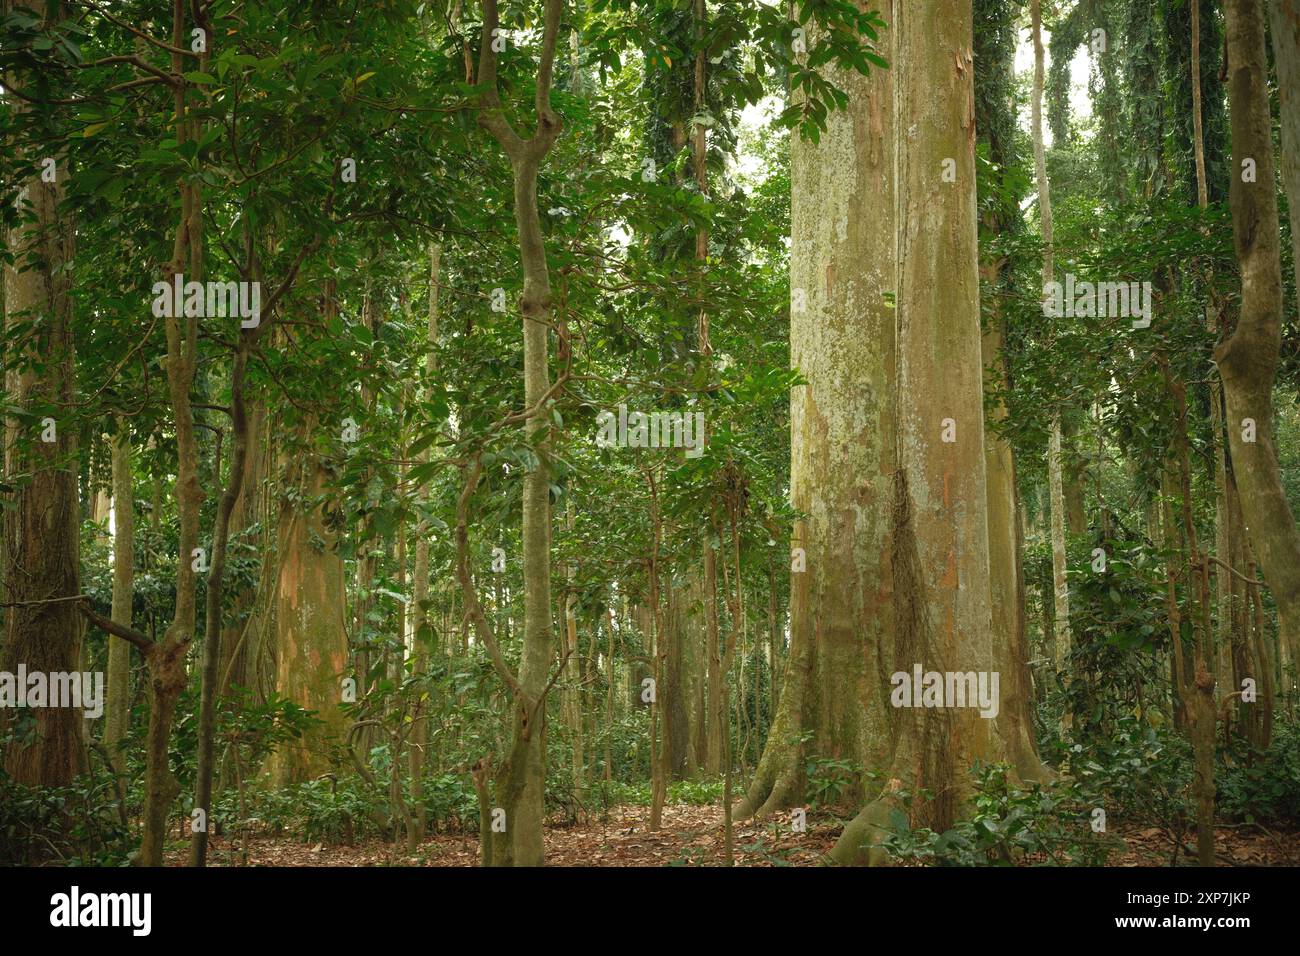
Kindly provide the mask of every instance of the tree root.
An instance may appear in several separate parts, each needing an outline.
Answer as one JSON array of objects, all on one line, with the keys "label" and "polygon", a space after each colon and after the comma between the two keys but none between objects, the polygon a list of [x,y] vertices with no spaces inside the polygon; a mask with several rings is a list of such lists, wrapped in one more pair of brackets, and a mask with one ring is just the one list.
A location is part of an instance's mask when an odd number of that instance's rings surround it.
[{"label": "tree root", "polygon": [[898,796],[903,784],[897,779],[890,779],[880,796],[865,806],[845,827],[839,839],[828,855],[829,862],[841,866],[890,866],[890,859],[883,846],[884,839],[891,831],[890,822],[893,811],[904,809]]},{"label": "tree root", "polygon": [[737,803],[732,814],[737,819],[757,819],[766,817],[796,804],[802,794],[802,776],[799,772],[802,758],[802,747],[774,748],[770,744],[763,756],[744,798]]}]

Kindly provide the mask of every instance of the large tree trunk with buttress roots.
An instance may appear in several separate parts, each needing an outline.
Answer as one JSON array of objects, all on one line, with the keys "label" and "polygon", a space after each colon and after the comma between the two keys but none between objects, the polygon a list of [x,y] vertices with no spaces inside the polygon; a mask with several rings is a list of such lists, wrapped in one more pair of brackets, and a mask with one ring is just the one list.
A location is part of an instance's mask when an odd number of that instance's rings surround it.
[{"label": "large tree trunk with buttress roots", "polygon": [[[793,545],[806,553],[806,570],[793,572],[790,663],[769,742],[740,813],[763,814],[802,800],[809,757],[832,757],[886,772],[884,792],[861,786],[862,811],[845,829],[831,857],[841,863],[883,861],[878,845],[893,808],[910,811],[915,824],[945,827],[962,811],[974,760],[1005,757],[996,724],[972,708],[892,708],[891,674],[914,670],[992,672],[1010,634],[992,634],[977,262],[971,0],[938,0],[929,4],[884,3],[890,70],[835,78],[849,94],[848,109],[831,115],[819,145],[797,140],[792,149],[792,289],[803,291],[807,309],[792,312],[792,361],[809,383],[796,390],[792,403],[792,496],[795,509],[807,516],[795,526]],[[897,792],[925,787],[935,799],[903,804]],[[955,164],[955,182],[943,182],[945,159]]]}]

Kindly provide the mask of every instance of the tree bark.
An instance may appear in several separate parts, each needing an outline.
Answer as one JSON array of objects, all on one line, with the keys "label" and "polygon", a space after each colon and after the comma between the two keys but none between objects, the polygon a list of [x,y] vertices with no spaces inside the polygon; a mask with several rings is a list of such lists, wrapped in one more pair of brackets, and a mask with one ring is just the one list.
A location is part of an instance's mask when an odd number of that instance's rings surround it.
[{"label": "tree bark", "polygon": [[713,536],[716,532],[716,523],[711,523],[704,542],[703,564],[706,640],[706,680],[707,686],[705,771],[712,776],[722,772],[723,754],[723,708],[722,701],[726,672],[723,666],[718,617],[717,550],[713,542]]},{"label": "tree bark", "polygon": [[[179,528],[174,616],[162,639],[146,651],[151,689],[151,709],[146,751],[146,790],[142,844],[135,863],[144,866],[162,866],[169,811],[181,788],[170,770],[169,740],[177,702],[186,684],[185,657],[195,634],[197,580],[193,554],[198,546],[200,514],[203,497],[198,475],[198,456],[190,394],[197,366],[198,317],[180,316],[165,318],[167,349],[165,368],[177,450],[176,496]],[[202,228],[202,199],[199,187],[184,182],[180,183],[181,219],[166,280],[185,272],[188,252],[188,281],[202,281],[203,265]],[[191,123],[187,119],[185,84],[177,84],[175,91],[176,139],[183,143],[190,139]],[[185,44],[185,5],[183,0],[173,0],[172,46],[180,51]],[[182,55],[172,53],[172,73],[181,74],[184,67]]]},{"label": "tree bark", "polygon": [[[413,573],[412,614],[414,673],[417,677],[427,673],[429,664],[429,648],[432,641],[430,608],[429,575],[431,527],[422,521],[417,525]],[[413,725],[410,741],[409,770],[417,831],[421,839],[427,832],[427,814],[423,794],[425,754],[429,739],[428,726],[424,715],[425,703],[423,695],[418,695],[413,708]],[[430,243],[430,273],[425,362],[426,394],[431,393],[437,366],[434,350],[437,346],[439,314],[439,285],[441,278],[441,244]],[[416,495],[431,503],[431,492],[427,482]],[[419,456],[422,463],[430,460],[430,454],[427,449]]]},{"label": "tree bark", "polygon": [[[1054,628],[1054,653],[1058,666],[1063,666],[1069,654],[1069,602],[1066,569],[1067,559],[1065,533],[1067,512],[1062,459],[1062,427],[1058,411],[1052,416],[1048,466],[1049,475],[1055,619]],[[1044,79],[1044,54],[1040,0],[1030,0],[1031,25],[1035,62],[1031,108],[1031,119],[1041,236],[1043,244],[1042,280],[1045,294],[1047,285],[1054,281],[1054,230],[1049,178],[1047,174],[1042,119],[1042,106]]]},{"label": "tree bark", "polygon": [[[112,443],[112,491],[114,520],[112,618],[114,622],[130,628],[133,624],[134,544],[134,507],[132,453],[128,421],[121,417],[118,424],[119,430]],[[120,637],[109,636],[104,742],[116,773],[124,773],[125,757],[120,748],[129,732],[130,720],[130,644]]]},{"label": "tree bark", "polygon": [[[1015,459],[1012,445],[992,428],[985,433],[985,466],[987,483],[990,584],[993,629],[1003,674],[1002,734],[1012,762],[1023,781],[1041,780],[1050,774],[1037,756],[1032,719],[1034,701],[1028,663],[1030,659],[1021,556],[1021,541]],[[981,340],[986,381],[999,390],[1006,387],[1006,373],[1002,356],[1003,336],[1001,315],[993,315]],[[993,420],[1002,420],[1008,414],[1004,403],[999,402],[990,410]]]},{"label": "tree bark", "polygon": [[[205,620],[201,678],[195,797],[194,805],[210,817],[214,758],[215,707],[220,671],[224,582],[231,518],[241,494],[247,463],[249,440],[245,387],[246,367],[258,329],[241,329],[232,362],[231,379],[231,406],[233,445],[229,476],[218,503],[213,529],[212,548],[205,599]],[[206,864],[209,826],[192,835],[189,864],[200,868]]]},{"label": "tree bark", "polygon": [[[1293,660],[1300,651],[1300,536],[1282,484],[1273,431],[1272,391],[1278,364],[1281,339],[1282,293],[1279,229],[1269,110],[1263,12],[1259,0],[1227,0],[1226,10],[1233,159],[1230,195],[1236,253],[1242,277],[1240,315],[1235,331],[1214,353],[1223,382],[1227,408],[1227,424],[1234,476],[1239,487],[1247,535],[1277,604],[1281,640],[1289,646]],[[1253,159],[1257,171],[1253,182],[1243,182],[1242,162]],[[1292,20],[1278,33],[1279,47],[1285,50],[1287,38],[1296,36]],[[1283,129],[1294,128],[1294,96],[1283,114]],[[1245,440],[1246,419],[1255,422],[1255,441]]]},{"label": "tree bark", "polygon": [[[481,88],[479,120],[507,153],[513,174],[515,218],[524,281],[521,299],[524,351],[525,436],[536,452],[536,464],[524,475],[522,535],[525,618],[520,670],[512,690],[514,709],[511,752],[495,776],[495,797],[506,813],[506,832],[494,832],[491,860],[493,866],[538,866],[544,859],[545,698],[553,653],[550,582],[551,515],[550,511],[547,425],[544,403],[550,391],[548,335],[553,318],[548,264],[537,201],[537,182],[541,164],[562,131],[562,118],[551,108],[550,95],[557,42],[564,5],[563,0],[546,0],[541,54],[535,83],[536,129],[530,140],[521,139],[504,115],[497,86],[497,58],[490,42],[481,42],[477,81]],[[490,37],[499,23],[497,0],[485,0],[483,37]]]},{"label": "tree bark", "polygon": [[[1268,5],[1270,31],[1280,116],[1280,163],[1281,181],[1286,191],[1292,236],[1300,236],[1300,0],[1270,0]],[[1292,266],[1300,289],[1300,242],[1292,242]]]},{"label": "tree bark", "polygon": [[[5,375],[6,404],[39,414],[32,426],[8,419],[5,437],[5,475],[14,488],[4,508],[5,570],[5,634],[0,669],[13,673],[23,664],[30,672],[78,672],[82,629],[76,602],[67,599],[79,594],[79,505],[76,427],[61,411],[73,409],[75,381],[70,267],[74,256],[74,223],[61,208],[68,172],[66,155],[48,157],[30,157],[38,170],[24,185],[19,204],[31,217],[8,231],[4,244],[15,256],[4,268],[4,319],[7,332],[30,342],[25,355]],[[82,711],[71,707],[38,707],[24,712],[36,725],[29,745],[15,741],[4,749],[4,771],[18,783],[31,786],[64,787],[85,769]],[[3,78],[9,92],[29,86],[28,78],[12,72]],[[57,2],[46,5],[45,24],[61,20],[63,7]],[[9,95],[8,109],[21,113],[36,108]],[[54,159],[54,182],[44,182],[42,160]],[[16,718],[15,712],[0,709],[0,734]],[[43,441],[44,418],[54,419],[54,441]]]},{"label": "tree bark", "polygon": [[[269,759],[270,776],[278,787],[311,779],[330,769],[329,748],[344,735],[346,720],[338,706],[342,698],[342,681],[347,672],[348,650],[345,622],[345,568],[336,548],[336,536],[326,523],[323,502],[330,476],[315,451],[285,450],[284,486],[297,489],[297,494],[283,497],[278,521],[277,548],[279,567],[273,599],[277,694],[316,714],[325,724],[282,746]],[[299,437],[306,442],[314,431],[314,422],[305,422]],[[362,674],[356,674],[358,700],[363,690]]]},{"label": "tree bark", "polygon": [[[969,708],[909,710],[891,708],[887,677],[919,663],[927,670],[991,671],[995,660],[990,597],[976,227],[971,2],[941,0],[929,4],[888,4],[889,71],[835,77],[850,99],[846,110],[830,114],[819,146],[797,139],[792,146],[792,288],[804,290],[808,307],[791,315],[792,361],[808,382],[792,399],[792,503],[806,517],[796,524],[793,544],[806,550],[807,570],[792,577],[790,657],[778,712],[753,782],[738,812],[764,814],[802,798],[806,760],[812,756],[846,758],[857,766],[888,768],[883,793],[859,789],[868,806],[847,826],[832,855],[837,862],[880,862],[879,839],[902,787],[930,789],[936,800],[908,805],[916,822],[944,827],[963,809],[973,760],[1004,756],[993,726]],[[956,161],[957,183],[940,182],[945,157]],[[956,426],[956,441],[941,440],[948,425]]]}]

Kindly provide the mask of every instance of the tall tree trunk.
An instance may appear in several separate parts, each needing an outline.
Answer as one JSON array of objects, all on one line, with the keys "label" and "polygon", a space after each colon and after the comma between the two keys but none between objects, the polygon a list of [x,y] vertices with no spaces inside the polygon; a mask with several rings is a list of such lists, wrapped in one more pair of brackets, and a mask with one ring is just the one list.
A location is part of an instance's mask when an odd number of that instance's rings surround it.
[{"label": "tall tree trunk", "polygon": [[[1191,614],[1194,648],[1190,679],[1186,678],[1184,670],[1179,668],[1180,692],[1186,708],[1188,727],[1194,754],[1194,775],[1192,788],[1196,806],[1198,859],[1201,866],[1213,866],[1215,858],[1213,819],[1215,798],[1214,771],[1216,717],[1214,676],[1209,672],[1206,649],[1210,633],[1210,610],[1208,556],[1200,551],[1194,522],[1191,487],[1190,446],[1187,435],[1187,410],[1185,388],[1165,365],[1165,375],[1173,398],[1176,417],[1174,436],[1178,472],[1180,507],[1182,520],[1181,543],[1189,578],[1188,585],[1189,601],[1196,598]],[[1175,649],[1181,649],[1181,633],[1175,640]]]},{"label": "tall tree trunk", "polygon": [[[112,496],[114,521],[112,615],[113,621],[126,627],[133,627],[134,535],[134,500],[132,454],[129,426],[125,418],[121,418],[112,445]],[[131,695],[130,688],[131,646],[125,639],[109,635],[104,742],[116,773],[124,773],[125,756],[120,749],[129,732]]]},{"label": "tall tree trunk", "polygon": [[[987,479],[990,588],[994,635],[1003,675],[1002,734],[1013,764],[1022,780],[1040,780],[1049,774],[1037,755],[1032,719],[1033,695],[1029,671],[1030,659],[1022,568],[1015,458],[1011,443],[990,428],[985,435],[985,467]],[[1006,387],[1006,373],[1002,356],[1003,334],[1001,315],[993,315],[981,340],[986,382],[999,390]],[[1006,404],[999,402],[989,411],[994,421],[1006,418]]]},{"label": "tall tree trunk", "polygon": [[666,586],[660,584],[664,602],[663,617],[663,649],[665,653],[662,692],[662,711],[667,773],[670,778],[680,780],[690,775],[694,765],[690,744],[692,730],[688,708],[689,694],[688,616],[689,586],[670,575]]},{"label": "tall tree trunk", "polygon": [[604,749],[604,768],[603,779],[610,782],[613,778],[613,769],[612,744],[615,709],[615,689],[617,670],[615,658],[615,641],[614,610],[612,600],[607,610],[607,663],[608,671],[605,708]]},{"label": "tall tree trunk", "polygon": [[769,557],[768,566],[768,638],[770,712],[774,713],[779,702],[781,661],[780,656],[780,648],[783,643],[783,633],[779,631],[778,616],[778,599],[776,577],[776,566],[774,558]]},{"label": "tall tree trunk", "polygon": [[[584,749],[583,744],[582,696],[580,674],[571,673],[564,697],[565,720],[570,739],[571,783],[576,798],[580,801],[583,788]],[[578,569],[576,561],[569,561],[566,567],[566,594],[564,608],[565,638],[565,652],[574,671],[579,657],[577,618],[578,596],[576,590]],[[572,485],[567,497],[566,520],[567,530],[572,534],[575,521],[574,500],[571,495]]]},{"label": "tall tree trunk", "polygon": [[[198,456],[190,394],[197,366],[198,317],[178,316],[165,319],[167,348],[166,375],[177,449],[176,498],[179,523],[175,606],[173,617],[161,640],[146,652],[152,694],[146,753],[145,809],[142,843],[136,863],[146,866],[162,866],[168,814],[180,787],[170,768],[170,734],[177,702],[186,684],[185,660],[195,629],[197,576],[195,565],[203,491],[198,478]],[[181,216],[166,280],[185,272],[188,252],[188,281],[202,281],[203,267],[202,224],[202,197],[198,185],[180,183]],[[192,138],[191,122],[186,119],[186,88],[182,82],[175,87],[176,139],[183,144]],[[179,52],[186,44],[186,8],[183,0],[173,0],[172,46]],[[176,51],[171,58],[172,74],[182,74],[185,58]]]},{"label": "tall tree trunk", "polygon": [[[323,499],[330,477],[315,450],[284,450],[284,487],[296,493],[283,496],[278,520],[277,549],[279,568],[274,585],[273,610],[277,694],[312,712],[325,722],[302,738],[281,746],[269,759],[270,778],[279,786],[305,781],[330,769],[329,750],[344,735],[346,720],[338,706],[342,698],[342,682],[347,672],[348,648],[345,621],[345,568],[336,548],[336,536],[326,523]],[[314,423],[305,421],[298,437],[306,443],[314,432]],[[356,674],[358,699],[362,691],[362,674]]]},{"label": "tall tree trunk", "polygon": [[[8,231],[4,243],[15,258],[4,267],[4,324],[8,334],[28,343],[25,356],[5,373],[6,404],[53,420],[54,441],[45,440],[46,421],[29,428],[9,418],[5,431],[5,476],[14,488],[4,506],[5,572],[5,634],[0,669],[12,673],[22,664],[30,672],[78,672],[82,627],[74,597],[79,594],[79,517],[76,425],[63,412],[73,410],[75,381],[70,268],[74,252],[74,223],[61,206],[69,173],[65,155],[31,158],[38,171],[25,184],[19,203],[30,216]],[[67,786],[85,767],[81,710],[51,706],[25,711],[36,726],[28,744],[16,740],[4,749],[4,771],[18,783],[34,786]],[[11,92],[29,87],[29,77],[13,73],[4,76],[4,85]],[[62,19],[61,3],[46,3],[46,25]],[[37,108],[7,96],[9,109],[18,113]],[[44,181],[42,159],[54,160],[53,182]],[[0,709],[0,732],[16,718],[13,712]],[[2,9],[7,14],[14,6],[6,1]]]},{"label": "tall tree trunk", "polygon": [[1069,592],[1066,570],[1067,562],[1065,531],[1066,526],[1062,473],[1061,429],[1059,415],[1053,415],[1051,425],[1048,465],[1050,496],[1051,546],[1054,601],[1052,642],[1054,658],[1058,667],[1065,670],[1070,651]]},{"label": "tall tree trunk", "polygon": [[[1066,509],[1062,457],[1062,427],[1058,411],[1052,416],[1048,466],[1050,490],[1051,534],[1055,614],[1054,636],[1055,654],[1058,665],[1064,665],[1069,653],[1069,605],[1066,569]],[[1042,281],[1046,295],[1046,287],[1054,281],[1054,237],[1050,182],[1047,174],[1042,119],[1042,106],[1044,79],[1044,54],[1040,0],[1031,0],[1030,7],[1035,64],[1031,108],[1031,119],[1041,236],[1043,244]]]},{"label": "tall tree trunk", "polygon": [[[1006,322],[1001,301],[1006,290],[1000,242],[1021,225],[1022,216],[1009,174],[1017,161],[1015,150],[1014,62],[1017,37],[1015,27],[1016,5],[1006,0],[977,0],[973,5],[975,21],[982,26],[975,33],[976,128],[979,140],[986,145],[992,165],[992,193],[1000,198],[981,208],[981,241],[989,243],[987,253],[982,246],[981,281],[989,296],[982,302],[986,329],[982,339],[985,389],[1001,397],[1010,386],[1004,350]],[[1033,690],[1028,664],[1030,657],[1022,547],[1024,505],[1018,493],[1017,468],[1013,446],[995,427],[1007,419],[1006,402],[1000,399],[988,408],[990,422],[984,438],[988,501],[991,595],[995,641],[1006,659],[999,664],[1004,677],[1004,734],[1013,763],[1022,779],[1035,781],[1050,775],[1037,756],[1032,722]]]},{"label": "tall tree trunk", "polygon": [[662,529],[656,473],[657,465],[645,469],[650,493],[652,536],[652,550],[647,567],[650,597],[649,630],[651,645],[652,677],[654,690],[650,700],[650,740],[651,802],[648,828],[652,831],[660,830],[667,785],[667,721],[663,717],[665,710],[664,680],[668,654],[664,632],[664,618],[660,568],[660,557],[662,550]]},{"label": "tall tree trunk", "polygon": [[[329,476],[320,451],[315,447],[317,422],[310,414],[301,418],[291,441],[276,448],[273,465],[281,491],[275,525],[276,568],[272,577],[269,614],[275,668],[274,685],[276,694],[306,710],[315,711],[322,722],[300,738],[279,747],[267,760],[267,773],[274,785],[283,786],[311,779],[330,769],[329,752],[346,735],[346,718],[338,706],[343,697],[343,683],[349,672],[345,566],[337,548],[337,535],[327,523],[326,510]],[[336,284],[331,278],[325,285],[319,304],[323,322],[329,322],[337,313]],[[351,670],[357,701],[365,693],[365,671]]]},{"label": "tall tree trunk", "polygon": [[[358,523],[356,534],[358,541],[355,564],[356,579],[353,612],[353,631],[352,636],[359,700],[368,697],[372,688],[372,676],[375,672],[376,663],[372,653],[375,644],[369,619],[369,613],[373,599],[380,541],[374,534],[373,519],[364,515]],[[377,311],[374,294],[367,284],[362,303],[362,324],[374,335],[377,331]],[[377,396],[369,384],[363,382],[360,389],[362,404],[369,419],[376,420]],[[358,738],[365,753],[379,740],[377,728],[367,725],[361,729]],[[367,485],[374,475],[374,466],[367,466],[365,478]]]},{"label": "tall tree trunk", "polygon": [[[268,413],[264,402],[250,397],[248,413],[246,463],[237,498],[229,523],[229,537],[234,540],[244,531],[260,523],[269,523],[269,515],[263,501],[267,462]],[[257,684],[257,646],[249,637],[248,629],[262,626],[259,617],[259,588],[255,585],[234,596],[231,611],[234,622],[223,628],[221,637],[218,697],[227,694],[232,684],[251,689]],[[263,550],[263,562],[270,560],[271,548]],[[263,575],[269,570],[263,566]]]},{"label": "tall tree trunk", "polygon": [[[945,827],[964,808],[973,760],[1003,757],[994,726],[970,708],[895,710],[880,675],[923,669],[988,672],[996,668],[990,601],[977,260],[971,0],[939,0],[924,4],[887,4],[888,71],[835,77],[848,96],[848,108],[830,115],[818,146],[797,139],[792,148],[792,288],[804,290],[808,307],[792,315],[792,361],[808,382],[793,395],[791,492],[794,508],[807,516],[795,526],[794,545],[806,549],[806,571],[793,575],[790,658],[777,715],[741,814],[766,813],[802,798],[807,757],[839,757],[861,766],[888,768],[886,788],[847,826],[832,855],[838,862],[880,861],[877,844],[902,789],[928,788],[938,799],[911,804],[915,821]],[[940,182],[943,159],[956,161],[957,183]]]},{"label": "tall tree trunk", "polygon": [[715,527],[711,525],[710,532],[705,537],[703,563],[706,636],[707,722],[705,770],[710,775],[721,774],[723,759],[723,709],[722,700],[726,674],[723,664],[718,621],[717,551],[712,538]]},{"label": "tall tree trunk", "polygon": [[[1222,387],[1217,375],[1211,375],[1209,386],[1211,438],[1210,447],[1214,473],[1215,554],[1232,568],[1236,568],[1236,556],[1240,550],[1232,535],[1235,528],[1229,519],[1226,466],[1223,433]],[[1193,117],[1193,151],[1198,208],[1204,213],[1209,203],[1203,112],[1201,43],[1202,35],[1200,0],[1189,0],[1191,36],[1190,53]],[[1240,615],[1234,606],[1236,590],[1229,574],[1216,573],[1215,580],[1217,615],[1211,650],[1211,666],[1218,683],[1231,676],[1232,620]],[[1212,336],[1218,332],[1218,309],[1212,293],[1213,278],[1207,269],[1206,284],[1208,300],[1205,305],[1205,325]]]},{"label": "tall tree trunk", "polygon": [[[697,188],[702,196],[707,197],[709,193],[707,166],[706,80],[708,67],[706,38],[707,24],[707,0],[694,0],[694,26],[696,53],[694,68],[694,106],[696,121],[693,125],[691,141],[693,169]],[[707,364],[712,351],[707,310],[701,305],[697,321],[698,348]],[[707,269],[709,234],[708,224],[702,221],[696,231],[695,258],[701,269]]]},{"label": "tall tree trunk", "polygon": [[[212,547],[205,598],[205,616],[194,806],[210,816],[213,773],[216,695],[220,672],[224,582],[231,517],[241,494],[247,463],[249,441],[245,386],[246,366],[256,335],[263,330],[261,324],[255,329],[241,329],[232,362],[231,381],[231,406],[233,446],[228,480],[218,501],[213,530]],[[206,864],[209,827],[204,827],[192,835],[189,864],[200,868]],[[218,457],[216,480],[220,481]]]},{"label": "tall tree trunk", "polygon": [[[1289,646],[1293,660],[1300,654],[1300,536],[1282,484],[1273,431],[1272,391],[1278,364],[1281,339],[1282,293],[1279,231],[1268,94],[1263,12],[1259,0],[1226,0],[1226,10],[1233,159],[1230,196],[1236,253],[1242,276],[1240,315],[1235,331],[1215,353],[1226,396],[1228,433],[1234,476],[1239,488],[1248,537],[1275,600],[1282,640]],[[1279,49],[1292,51],[1278,71],[1294,71],[1294,17],[1278,35]],[[1295,96],[1291,96],[1283,116],[1283,129],[1295,134]],[[1254,161],[1254,181],[1243,182],[1245,160]],[[1246,419],[1254,421],[1253,441],[1248,439]]]},{"label": "tall tree trunk", "polygon": [[[430,608],[429,575],[431,528],[422,520],[417,526],[413,574],[412,615],[414,674],[418,677],[427,673],[429,664],[429,649],[432,643]],[[427,833],[427,813],[424,801],[423,781],[426,750],[430,737],[425,716],[423,695],[417,695],[413,710],[413,726],[410,741],[409,769],[412,799],[415,809],[415,822],[420,839]],[[439,284],[441,280],[441,244],[431,242],[425,361],[426,395],[432,391],[437,364],[434,352],[438,337],[439,303]],[[431,501],[431,491],[427,484],[416,494],[427,502]],[[422,463],[430,460],[428,449],[419,456]]]},{"label": "tall tree trunk", "polygon": [[[550,483],[544,402],[550,391],[548,335],[553,319],[549,274],[537,200],[537,181],[541,165],[564,125],[551,106],[550,95],[558,36],[564,5],[563,0],[545,0],[541,56],[535,86],[536,128],[530,140],[521,139],[504,115],[497,87],[497,58],[490,42],[481,42],[477,80],[481,88],[479,119],[509,156],[513,177],[515,216],[524,281],[521,302],[524,348],[524,400],[528,412],[524,433],[537,452],[536,464],[524,475],[522,536],[525,616],[522,654],[518,677],[511,688],[514,712],[511,750],[495,779],[495,796],[506,817],[506,831],[493,833],[492,864],[496,866],[537,866],[544,861],[545,698],[550,665],[553,660],[550,581],[551,520],[549,494]],[[483,37],[490,37],[499,23],[497,0],[485,0]]]},{"label": "tall tree trunk", "polygon": [[[1276,78],[1280,120],[1280,163],[1281,180],[1288,198],[1288,210],[1292,236],[1300,236],[1300,0],[1271,0],[1268,4],[1271,41]],[[1300,290],[1300,242],[1292,241],[1292,266]]]}]

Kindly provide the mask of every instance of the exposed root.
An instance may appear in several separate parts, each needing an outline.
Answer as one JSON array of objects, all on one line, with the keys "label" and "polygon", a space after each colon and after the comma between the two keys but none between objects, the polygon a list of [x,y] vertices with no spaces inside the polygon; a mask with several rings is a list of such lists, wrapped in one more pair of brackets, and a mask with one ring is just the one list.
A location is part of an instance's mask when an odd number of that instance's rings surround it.
[{"label": "exposed root", "polygon": [[879,797],[867,805],[848,823],[828,858],[833,864],[843,866],[890,866],[890,859],[883,846],[884,839],[890,832],[890,819],[895,810],[904,809],[898,796],[903,784],[897,779],[891,779]]},{"label": "exposed root", "polygon": [[802,792],[802,781],[799,772],[801,756],[801,747],[775,748],[770,743],[744,798],[736,804],[732,815],[737,819],[762,818],[794,805],[798,802]]}]

